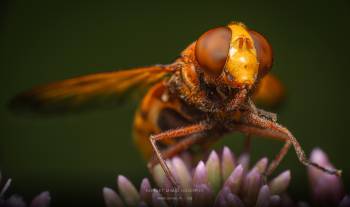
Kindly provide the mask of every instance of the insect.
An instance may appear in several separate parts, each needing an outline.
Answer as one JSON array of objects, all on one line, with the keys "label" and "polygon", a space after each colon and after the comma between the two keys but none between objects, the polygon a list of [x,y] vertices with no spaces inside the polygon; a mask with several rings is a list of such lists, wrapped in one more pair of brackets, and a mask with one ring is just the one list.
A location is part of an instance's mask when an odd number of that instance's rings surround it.
[{"label": "insect", "polygon": [[292,145],[301,163],[307,166],[312,166],[330,174],[341,175],[341,170],[326,168],[308,160],[302,148],[297,140],[288,129],[277,123],[276,114],[257,108],[254,102],[261,102],[267,104],[275,104],[283,95],[283,88],[278,79],[269,73],[273,62],[272,48],[266,38],[258,32],[248,28],[243,23],[233,22],[225,26],[217,27],[206,32],[197,40],[188,46],[173,63],[165,65],[157,65],[127,70],[98,73],[65,80],[34,88],[15,97],[11,103],[11,107],[17,111],[23,109],[44,113],[59,113],[93,105],[102,105],[106,103],[116,104],[123,100],[129,94],[140,89],[149,88],[142,101],[135,115],[134,122],[134,132],[135,142],[149,162],[150,167],[159,163],[173,185],[177,185],[176,181],[165,160],[196,145],[206,147],[228,133],[237,132],[250,136],[270,137],[284,142],[284,145],[267,169],[266,175],[272,174]]}]

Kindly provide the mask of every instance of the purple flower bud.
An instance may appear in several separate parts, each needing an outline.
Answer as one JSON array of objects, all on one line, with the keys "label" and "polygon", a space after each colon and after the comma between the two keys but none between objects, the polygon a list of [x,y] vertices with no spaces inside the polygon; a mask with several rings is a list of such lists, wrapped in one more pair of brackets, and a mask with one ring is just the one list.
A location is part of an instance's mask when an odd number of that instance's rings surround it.
[{"label": "purple flower bud", "polygon": [[265,157],[261,159],[255,164],[255,166],[259,172],[260,173],[262,174],[265,173],[268,163],[268,159]]},{"label": "purple flower bud", "polygon": [[207,175],[207,170],[205,164],[201,161],[200,161],[194,171],[194,173],[192,183],[192,188],[193,192],[192,193],[193,205],[196,206],[204,206],[209,204],[212,203],[213,197],[213,193],[211,188],[209,187]]},{"label": "purple flower bud", "polygon": [[166,177],[165,173],[160,164],[158,164],[154,166],[152,170],[152,174],[155,181],[158,186],[161,187],[163,186],[166,179]]},{"label": "purple flower bud", "polygon": [[178,175],[176,177],[176,178],[180,185],[183,189],[190,189],[191,187],[192,180],[189,172],[184,162],[178,157],[174,157],[172,161],[173,171],[174,169],[174,174]]},{"label": "purple flower bud", "polygon": [[136,206],[140,201],[140,197],[136,189],[132,183],[125,177],[121,175],[119,175],[117,181],[118,189],[120,193],[123,197],[125,202],[128,206]]},{"label": "purple flower bud", "polygon": [[51,198],[49,192],[45,191],[46,192],[43,192],[34,198],[31,203],[30,207],[47,207],[51,204],[50,203]]},{"label": "purple flower bud", "polygon": [[269,206],[270,198],[270,193],[271,195],[269,187],[266,185],[265,185],[261,187],[259,192],[258,195],[256,203],[256,207],[267,207]]},{"label": "purple flower bud", "polygon": [[288,170],[286,171],[285,171],[276,177],[271,181],[270,180],[269,186],[272,194],[279,194],[285,191],[289,185],[291,179],[291,175],[289,170]]},{"label": "purple flower bud", "polygon": [[124,205],[117,193],[113,190],[107,187],[104,187],[103,190],[103,195],[105,203],[107,207],[123,207]]},{"label": "purple flower bud", "polygon": [[243,175],[243,169],[242,165],[238,165],[231,174],[224,184],[224,187],[229,187],[232,193],[237,194],[238,194],[239,191],[241,186]]},{"label": "purple flower bud", "polygon": [[256,199],[262,182],[261,178],[261,174],[259,172],[257,168],[253,168],[246,176],[244,180],[243,191],[243,201],[249,205],[253,205]]},{"label": "purple flower bud", "polygon": [[[342,183],[341,178],[333,175],[330,175],[320,170],[313,167],[308,167],[308,173],[311,186],[311,194],[314,202],[318,205],[330,206],[334,205],[338,205],[340,201],[344,195],[344,189]],[[333,168],[333,166],[330,162],[326,154],[321,150],[321,149],[317,148],[312,151],[310,158],[311,161],[323,166],[330,168]]]},{"label": "purple flower bud", "polygon": [[152,202],[152,190],[149,180],[146,178],[144,178],[141,183],[140,190],[140,197],[142,201],[143,201],[150,206],[151,206]]},{"label": "purple flower bud", "polygon": [[221,182],[220,163],[219,158],[216,152],[214,151],[213,150],[210,154],[208,159],[206,163],[206,167],[207,169],[209,186],[211,187],[214,192],[218,192]]},{"label": "purple flower bud", "polygon": [[225,180],[227,179],[234,169],[235,165],[235,163],[234,158],[232,153],[229,149],[229,148],[225,146],[223,149],[222,154],[222,160],[221,164],[222,170],[222,179]]},{"label": "purple flower bud", "polygon": [[208,184],[208,180],[206,167],[202,160],[200,161],[195,169],[193,179],[193,186],[199,185],[202,184]]}]

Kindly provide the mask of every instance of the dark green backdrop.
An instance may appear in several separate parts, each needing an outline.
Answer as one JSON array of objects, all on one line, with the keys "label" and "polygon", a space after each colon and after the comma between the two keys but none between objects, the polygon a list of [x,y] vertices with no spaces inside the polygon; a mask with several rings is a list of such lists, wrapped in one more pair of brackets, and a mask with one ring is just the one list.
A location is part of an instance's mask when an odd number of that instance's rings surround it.
[{"label": "dark green backdrop", "polygon": [[[60,1],[24,1],[12,1],[2,5],[1,12],[0,45],[1,50],[0,73],[1,82],[0,93],[0,168],[6,177],[11,176],[14,180],[11,190],[23,194],[26,199],[43,190],[50,190],[55,205],[74,203],[97,204],[102,205],[101,188],[106,185],[115,187],[115,179],[118,174],[127,175],[134,183],[138,183],[147,173],[144,161],[140,157],[131,140],[131,125],[134,111],[137,103],[109,110],[103,110],[86,113],[48,118],[35,118],[16,116],[8,111],[5,104],[15,94],[34,85],[78,75],[101,71],[160,63],[167,63],[174,59],[184,47],[209,28],[224,25],[230,21],[240,21],[268,36],[274,48],[275,56],[274,72],[281,77],[288,89],[288,99],[283,107],[278,110],[280,122],[288,127],[295,134],[308,154],[316,145],[327,151],[337,167],[344,169],[344,180],[349,181],[350,177],[349,150],[349,92],[348,80],[350,72],[349,5],[346,0],[329,3],[320,1],[309,3],[305,1],[294,1],[258,2],[233,0],[229,1],[191,2],[172,1],[168,3],[141,1],[137,3],[121,3],[114,1],[95,3]],[[299,164],[293,150],[291,151],[278,171],[287,168],[292,170],[292,193],[304,198],[307,194],[305,168]],[[261,156],[273,156],[282,144],[275,141],[254,139],[254,160]],[[233,135],[222,141],[238,152],[242,147],[242,136]]]}]

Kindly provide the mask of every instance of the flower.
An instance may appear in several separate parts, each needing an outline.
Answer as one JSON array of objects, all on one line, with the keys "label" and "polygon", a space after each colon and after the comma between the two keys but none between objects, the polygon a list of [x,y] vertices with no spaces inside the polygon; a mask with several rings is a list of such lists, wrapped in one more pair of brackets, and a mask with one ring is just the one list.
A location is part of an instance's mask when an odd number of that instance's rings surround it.
[{"label": "flower", "polygon": [[[323,172],[318,169],[312,167],[308,167],[308,175],[311,188],[311,196],[313,201],[316,206],[333,206],[350,207],[350,196],[345,194],[344,187],[342,181],[340,177],[330,175]],[[328,167],[333,167],[329,160],[327,155],[320,149],[316,148],[311,152],[310,160],[323,166]]]},{"label": "flower", "polygon": [[288,187],[291,179],[291,174],[289,170],[284,171],[276,177],[267,182],[263,175],[268,165],[268,158],[261,158],[253,167],[249,169],[249,154],[242,154],[237,160],[228,147],[224,147],[219,155],[216,151],[212,151],[206,161],[201,161],[195,166],[191,166],[191,157],[187,154],[175,157],[166,161],[171,171],[174,175],[180,187],[179,189],[174,189],[171,185],[160,165],[156,165],[152,170],[152,175],[157,187],[153,187],[148,179],[144,177],[138,191],[135,187],[126,177],[119,175],[117,179],[118,193],[112,189],[107,187],[103,188],[103,194],[105,202],[108,207],[125,206],[209,206],[289,206],[294,204],[285,191]]},{"label": "flower", "polygon": [[[12,180],[10,179],[8,179],[3,186],[0,191],[0,207],[26,207],[27,205],[20,196],[16,195],[12,195],[6,199],[5,200],[4,196],[7,190],[10,186]],[[50,196],[49,192],[45,191],[36,196],[31,202],[30,207],[48,207],[50,204]],[[2,180],[1,172],[0,175],[0,184]]]}]

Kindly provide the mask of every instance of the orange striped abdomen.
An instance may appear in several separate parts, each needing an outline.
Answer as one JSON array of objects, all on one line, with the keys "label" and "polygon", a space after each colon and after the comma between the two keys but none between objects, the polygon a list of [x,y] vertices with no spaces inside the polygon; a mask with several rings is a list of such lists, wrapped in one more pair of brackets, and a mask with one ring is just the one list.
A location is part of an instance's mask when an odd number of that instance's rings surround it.
[{"label": "orange striped abdomen", "polygon": [[[190,116],[186,106],[175,96],[170,94],[167,88],[163,82],[161,82],[153,86],[147,93],[143,99],[135,115],[134,120],[133,134],[135,143],[140,150],[143,155],[146,159],[150,158],[153,152],[149,139],[150,135],[160,133],[160,132],[185,126],[193,122],[195,116]],[[173,140],[166,140],[158,143],[161,149],[176,142]]]}]

